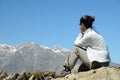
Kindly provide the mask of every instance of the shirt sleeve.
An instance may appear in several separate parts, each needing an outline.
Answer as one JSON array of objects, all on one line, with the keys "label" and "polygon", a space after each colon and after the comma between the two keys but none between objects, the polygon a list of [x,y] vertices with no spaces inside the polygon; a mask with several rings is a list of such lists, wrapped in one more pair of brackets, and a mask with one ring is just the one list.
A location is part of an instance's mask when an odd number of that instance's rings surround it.
[{"label": "shirt sleeve", "polygon": [[89,35],[85,34],[83,35],[81,34],[80,33],[74,42],[75,47],[76,46],[85,47],[89,46],[89,42],[90,40]]}]

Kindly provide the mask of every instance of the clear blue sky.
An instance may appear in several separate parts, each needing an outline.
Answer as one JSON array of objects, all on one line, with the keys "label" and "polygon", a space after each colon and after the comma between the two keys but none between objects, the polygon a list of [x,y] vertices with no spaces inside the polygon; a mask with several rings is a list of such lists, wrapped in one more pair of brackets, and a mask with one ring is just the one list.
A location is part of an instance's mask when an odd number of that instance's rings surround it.
[{"label": "clear blue sky", "polygon": [[120,63],[120,0],[0,0],[0,44],[6,44],[13,45],[22,44],[28,42],[34,42],[40,45],[51,47],[56,45],[60,45],[61,47],[66,48],[71,50],[73,47],[73,43],[75,39],[79,33],[79,21],[80,17],[87,14],[88,15],[93,15],[97,18],[93,25],[94,27],[104,38],[105,39],[110,51],[110,55],[113,62]]}]

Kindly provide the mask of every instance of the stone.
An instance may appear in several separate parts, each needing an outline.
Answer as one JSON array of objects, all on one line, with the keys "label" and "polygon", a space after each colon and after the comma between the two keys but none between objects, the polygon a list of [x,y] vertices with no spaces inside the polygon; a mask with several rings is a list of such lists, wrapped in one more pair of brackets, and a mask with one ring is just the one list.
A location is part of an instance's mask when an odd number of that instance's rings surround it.
[{"label": "stone", "polygon": [[51,79],[54,80],[120,80],[120,69],[118,68],[117,68],[103,67],[102,68],[90,70],[90,71],[81,72],[73,74],[70,74],[62,78]]}]

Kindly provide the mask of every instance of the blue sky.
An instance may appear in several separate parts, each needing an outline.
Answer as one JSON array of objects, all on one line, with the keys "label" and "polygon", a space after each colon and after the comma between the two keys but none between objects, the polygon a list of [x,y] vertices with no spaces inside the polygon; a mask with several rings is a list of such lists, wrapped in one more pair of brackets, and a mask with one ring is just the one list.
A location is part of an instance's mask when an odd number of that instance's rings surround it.
[{"label": "blue sky", "polygon": [[103,36],[108,46],[110,51],[110,55],[113,62],[120,63],[120,53],[119,49],[120,41],[120,4],[119,6],[120,1],[118,0],[0,0],[0,44],[6,44],[13,45],[22,44],[28,42],[33,42],[42,45],[50,47],[57,45],[62,46],[60,47],[66,48],[71,50],[73,47],[73,43],[75,39],[79,33],[79,21],[80,17],[87,14],[88,15],[93,15],[97,18],[96,19],[93,25],[96,30]]}]

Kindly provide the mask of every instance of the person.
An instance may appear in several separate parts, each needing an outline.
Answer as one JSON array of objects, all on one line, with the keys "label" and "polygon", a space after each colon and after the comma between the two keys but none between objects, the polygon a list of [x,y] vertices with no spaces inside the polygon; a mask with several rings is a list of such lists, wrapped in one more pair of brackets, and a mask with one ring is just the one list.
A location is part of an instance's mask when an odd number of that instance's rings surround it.
[{"label": "person", "polygon": [[77,61],[79,58],[82,62],[82,64],[78,67],[76,71],[78,72],[81,71],[87,71],[91,69],[96,69],[101,67],[105,67],[109,66],[110,60],[109,51],[104,39],[100,34],[95,31],[97,30],[94,30],[92,26],[94,21],[95,21],[95,17],[94,16],[87,15],[83,16],[82,16],[80,20],[80,32],[81,32],[76,39],[74,43],[74,47],[72,51],[70,53],[65,60],[64,64],[63,65],[65,69],[64,71],[69,72],[67,71],[74,72],[75,70],[74,68]]}]

